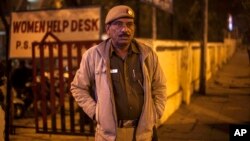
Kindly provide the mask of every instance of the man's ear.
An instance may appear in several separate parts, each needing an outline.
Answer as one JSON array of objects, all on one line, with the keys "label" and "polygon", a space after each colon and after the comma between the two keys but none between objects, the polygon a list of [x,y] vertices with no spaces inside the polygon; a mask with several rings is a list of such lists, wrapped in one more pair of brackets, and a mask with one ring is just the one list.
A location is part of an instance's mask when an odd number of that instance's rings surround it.
[{"label": "man's ear", "polygon": [[107,24],[106,23],[105,28],[107,35],[109,35],[109,30],[110,26],[111,25]]}]

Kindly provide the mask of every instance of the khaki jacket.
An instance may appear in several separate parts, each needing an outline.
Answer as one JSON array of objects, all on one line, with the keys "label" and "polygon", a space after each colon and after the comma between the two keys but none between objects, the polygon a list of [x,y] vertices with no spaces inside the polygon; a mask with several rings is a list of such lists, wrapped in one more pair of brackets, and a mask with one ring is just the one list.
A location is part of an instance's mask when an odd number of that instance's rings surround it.
[{"label": "khaki jacket", "polygon": [[[97,124],[95,136],[95,141],[115,141],[116,137],[117,123],[117,119],[115,103],[111,82],[110,66],[109,53],[111,41],[109,38],[98,45],[89,49],[83,54],[79,69],[78,69],[74,78],[71,84],[71,91],[73,96],[78,104],[84,111],[89,117],[93,118],[95,114]],[[144,103],[142,111],[136,131],[136,141],[151,141],[152,135],[152,131],[153,127],[156,123],[157,119],[161,117],[164,111],[166,99],[166,82],[164,74],[160,66],[157,55],[153,51],[151,48],[143,44],[139,43],[135,40],[131,42],[136,45],[139,49],[141,53],[140,56],[144,80],[143,84],[144,90]]]}]

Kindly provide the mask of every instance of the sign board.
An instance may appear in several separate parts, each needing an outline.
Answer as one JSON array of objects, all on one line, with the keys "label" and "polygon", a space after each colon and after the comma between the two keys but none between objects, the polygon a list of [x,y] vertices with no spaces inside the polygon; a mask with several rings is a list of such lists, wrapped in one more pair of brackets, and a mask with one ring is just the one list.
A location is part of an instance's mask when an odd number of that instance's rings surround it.
[{"label": "sign board", "polygon": [[13,12],[11,15],[10,51],[10,58],[31,58],[32,48],[32,42],[40,42],[43,38],[46,33],[49,32],[53,33],[60,41],[75,41],[96,40],[100,40],[100,25],[101,7],[88,7],[86,8],[69,9],[55,10],[37,11],[25,12]]}]

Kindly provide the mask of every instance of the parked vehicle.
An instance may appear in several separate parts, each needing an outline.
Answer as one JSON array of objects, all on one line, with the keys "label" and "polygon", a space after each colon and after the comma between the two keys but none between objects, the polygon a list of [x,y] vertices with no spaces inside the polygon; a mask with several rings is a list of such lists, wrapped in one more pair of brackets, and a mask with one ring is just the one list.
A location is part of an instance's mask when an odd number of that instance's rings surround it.
[{"label": "parked vehicle", "polygon": [[23,88],[21,89],[15,90],[17,89],[13,89],[14,96],[13,97],[13,108],[14,106],[13,111],[14,109],[13,113],[15,118],[21,118],[25,116],[25,114],[33,103],[34,99],[34,95],[32,91],[32,87],[31,82],[27,82]]}]

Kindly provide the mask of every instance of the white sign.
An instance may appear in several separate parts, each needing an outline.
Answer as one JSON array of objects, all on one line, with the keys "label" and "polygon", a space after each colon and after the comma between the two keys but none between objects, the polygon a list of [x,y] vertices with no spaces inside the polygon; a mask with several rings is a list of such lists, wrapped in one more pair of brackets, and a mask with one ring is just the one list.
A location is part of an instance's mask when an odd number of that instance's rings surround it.
[{"label": "white sign", "polygon": [[100,40],[100,21],[101,11],[100,7],[88,7],[86,8],[73,9],[51,10],[42,11],[22,12],[13,12],[11,15],[11,31],[10,38],[11,36],[10,45],[10,58],[30,58],[31,56],[32,42],[40,42],[43,38],[47,32],[51,32],[61,41],[73,41],[96,40]]}]

